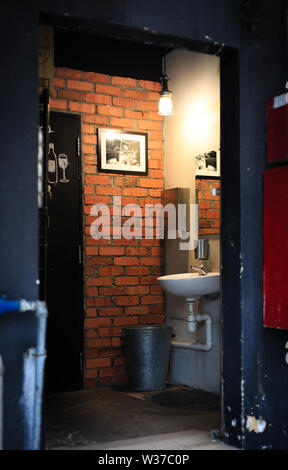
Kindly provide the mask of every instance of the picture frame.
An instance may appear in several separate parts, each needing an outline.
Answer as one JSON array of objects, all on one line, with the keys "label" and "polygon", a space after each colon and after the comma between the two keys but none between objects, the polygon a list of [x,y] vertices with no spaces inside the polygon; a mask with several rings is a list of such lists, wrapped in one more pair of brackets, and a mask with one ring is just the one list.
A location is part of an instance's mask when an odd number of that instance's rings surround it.
[{"label": "picture frame", "polygon": [[208,152],[195,156],[195,176],[202,176],[211,178],[215,177],[220,178],[220,150],[213,150]]},{"label": "picture frame", "polygon": [[102,128],[98,128],[97,143],[98,172],[105,172],[121,174],[131,174],[148,175],[148,153],[147,146],[148,134],[146,133],[122,130]]}]

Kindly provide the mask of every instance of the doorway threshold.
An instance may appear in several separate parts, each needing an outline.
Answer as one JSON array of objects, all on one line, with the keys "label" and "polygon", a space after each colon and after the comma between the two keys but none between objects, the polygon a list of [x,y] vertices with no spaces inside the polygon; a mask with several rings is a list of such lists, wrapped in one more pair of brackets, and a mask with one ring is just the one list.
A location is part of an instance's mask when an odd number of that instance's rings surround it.
[{"label": "doorway threshold", "polygon": [[108,442],[100,444],[92,444],[84,446],[74,447],[62,446],[52,450],[93,450],[97,451],[102,450],[150,450],[154,451],[177,450],[181,451],[198,450],[238,450],[221,442],[213,440],[209,432],[196,430],[188,430],[177,432],[130,439]]}]

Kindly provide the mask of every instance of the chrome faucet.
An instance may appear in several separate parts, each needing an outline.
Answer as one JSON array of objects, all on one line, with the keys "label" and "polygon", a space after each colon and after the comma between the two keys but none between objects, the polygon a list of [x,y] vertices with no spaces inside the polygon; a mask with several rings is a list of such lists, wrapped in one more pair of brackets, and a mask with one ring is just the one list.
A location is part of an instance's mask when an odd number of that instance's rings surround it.
[{"label": "chrome faucet", "polygon": [[197,270],[199,274],[199,276],[203,276],[207,275],[207,271],[204,268],[203,264],[202,263],[199,267],[195,266],[192,265],[191,268]]}]

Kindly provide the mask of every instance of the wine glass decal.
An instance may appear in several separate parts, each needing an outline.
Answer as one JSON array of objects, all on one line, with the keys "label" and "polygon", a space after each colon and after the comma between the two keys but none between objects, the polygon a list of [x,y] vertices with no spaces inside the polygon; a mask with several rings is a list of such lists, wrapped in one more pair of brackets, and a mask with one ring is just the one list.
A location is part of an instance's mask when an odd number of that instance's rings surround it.
[{"label": "wine glass decal", "polygon": [[62,168],[63,174],[63,178],[59,180],[61,181],[59,182],[69,182],[68,178],[67,180],[65,172],[67,167],[69,163],[68,162],[68,158],[66,154],[59,154],[58,159],[58,163],[60,168]]}]

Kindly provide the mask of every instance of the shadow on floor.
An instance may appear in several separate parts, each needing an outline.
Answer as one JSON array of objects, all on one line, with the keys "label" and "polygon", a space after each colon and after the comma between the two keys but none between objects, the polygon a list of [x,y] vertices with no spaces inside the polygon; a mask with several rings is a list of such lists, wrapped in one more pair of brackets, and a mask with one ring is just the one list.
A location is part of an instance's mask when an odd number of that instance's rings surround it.
[{"label": "shadow on floor", "polygon": [[49,449],[61,446],[71,447],[103,443],[125,439],[142,437],[188,430],[210,431],[220,427],[220,397],[209,393],[196,391],[187,387],[169,386],[164,391],[150,392],[132,392],[107,388],[64,393],[46,396],[45,416],[46,430],[46,448]]}]

